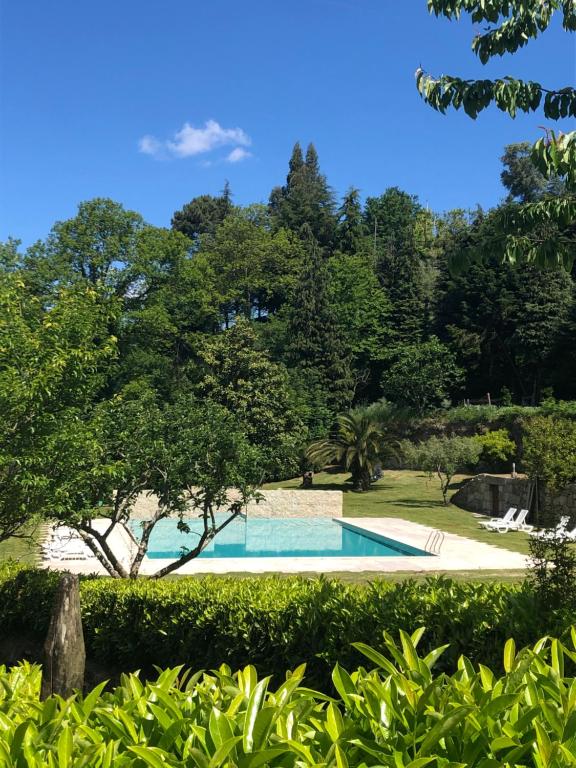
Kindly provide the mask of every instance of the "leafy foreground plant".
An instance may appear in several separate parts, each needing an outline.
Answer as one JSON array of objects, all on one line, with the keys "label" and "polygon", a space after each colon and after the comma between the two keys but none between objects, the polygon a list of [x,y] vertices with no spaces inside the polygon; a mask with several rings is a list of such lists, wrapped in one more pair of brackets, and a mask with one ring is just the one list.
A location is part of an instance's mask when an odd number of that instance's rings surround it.
[{"label": "leafy foreground plant", "polygon": [[370,671],[361,667],[351,674],[337,665],[332,674],[337,695],[333,698],[301,686],[305,666],[287,674],[286,681],[275,691],[268,690],[269,678],[259,679],[251,665],[233,675],[227,665],[214,672],[186,675],[180,667],[163,671],[155,682],[143,683],[137,675],[123,676],[121,685],[111,693],[104,693],[102,684],[84,698],[38,700],[40,669],[24,663],[8,672],[0,667],[0,762],[5,768],[35,767],[96,766],[100,768],[132,766],[197,766],[201,768],[257,768],[261,766],[307,766],[420,768],[424,766],[571,766],[576,764],[576,679],[564,676],[564,664],[576,661],[576,632],[572,629],[571,648],[547,637],[517,654],[512,639],[504,647],[505,676],[498,678],[483,664],[476,668],[463,656],[454,675],[433,675],[432,668],[446,647],[440,647],[421,659],[415,648],[424,631],[420,629],[411,636],[401,631],[399,646],[386,634],[387,656],[360,643],[356,647],[377,667]]}]

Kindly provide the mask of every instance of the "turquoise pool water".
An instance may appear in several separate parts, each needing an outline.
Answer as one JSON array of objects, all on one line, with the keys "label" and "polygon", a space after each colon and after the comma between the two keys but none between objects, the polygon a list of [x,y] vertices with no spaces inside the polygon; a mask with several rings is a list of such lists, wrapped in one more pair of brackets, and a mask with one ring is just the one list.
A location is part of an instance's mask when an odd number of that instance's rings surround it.
[{"label": "turquoise pool water", "polygon": [[[428,553],[376,534],[362,532],[327,518],[251,518],[247,520],[238,518],[221,531],[201,554],[199,558],[321,557],[414,556]],[[180,533],[175,520],[161,520],[155,527],[151,535],[148,557],[174,559],[180,556],[183,550],[194,548],[203,524],[198,520],[187,521],[191,528],[191,534]],[[133,521],[130,526],[137,539],[140,535],[141,529],[139,522]]]}]

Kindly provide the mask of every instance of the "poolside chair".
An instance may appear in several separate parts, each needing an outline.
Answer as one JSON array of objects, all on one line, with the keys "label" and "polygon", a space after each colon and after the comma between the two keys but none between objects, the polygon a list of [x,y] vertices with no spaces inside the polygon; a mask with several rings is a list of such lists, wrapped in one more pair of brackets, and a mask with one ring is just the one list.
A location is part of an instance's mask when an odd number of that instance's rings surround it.
[{"label": "poolside chair", "polygon": [[512,517],[508,520],[501,519],[488,526],[487,529],[501,533],[506,533],[511,530],[518,531],[529,532],[533,530],[533,526],[526,523],[526,519],[529,513],[528,509],[521,509],[516,518]]},{"label": "poolside chair", "polygon": [[564,537],[573,538],[576,540],[576,528],[568,534],[566,530],[566,527],[570,521],[570,516],[562,516],[555,528],[538,530],[530,534],[537,538],[551,539]]},{"label": "poolside chair", "polygon": [[479,525],[488,529],[492,529],[494,525],[499,524],[506,524],[512,520],[517,511],[517,508],[511,507],[502,518],[494,517],[487,521],[482,521]]}]

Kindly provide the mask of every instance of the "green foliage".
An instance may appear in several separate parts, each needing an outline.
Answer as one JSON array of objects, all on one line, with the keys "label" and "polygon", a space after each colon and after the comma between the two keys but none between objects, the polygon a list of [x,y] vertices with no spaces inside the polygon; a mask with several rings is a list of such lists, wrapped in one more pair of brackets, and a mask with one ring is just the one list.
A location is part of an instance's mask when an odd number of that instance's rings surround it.
[{"label": "green foliage", "polygon": [[463,372],[456,364],[454,354],[434,336],[429,341],[418,344],[405,345],[395,348],[389,353],[392,363],[389,369],[385,372],[382,383],[382,388],[386,397],[397,403],[413,407],[419,415],[442,403],[454,390],[462,380]]},{"label": "green foliage", "polygon": [[448,492],[452,478],[456,473],[475,466],[478,462],[482,451],[482,447],[476,438],[464,437],[434,437],[418,444],[403,443],[403,456],[410,467],[425,471],[431,476],[436,474],[440,482],[444,503],[448,505]]},{"label": "green foliage", "polygon": [[[80,585],[84,631],[88,658],[115,671],[141,669],[150,672],[155,665],[166,666],[178,664],[209,669],[226,660],[233,668],[253,663],[260,672],[282,681],[285,669],[307,662],[310,683],[330,690],[330,669],[336,662],[351,667],[360,662],[352,642],[379,643],[385,630],[393,634],[403,628],[411,632],[424,625],[428,628],[423,644],[427,652],[439,644],[451,644],[439,665],[442,670],[451,671],[460,653],[485,664],[500,665],[499,645],[512,633],[519,643],[532,643],[543,632],[564,632],[571,618],[537,606],[532,590],[496,582],[479,584],[457,582],[443,578],[430,578],[423,582],[408,580],[397,584],[381,580],[362,587],[323,578],[281,577],[242,578],[209,576],[156,581],[83,578]],[[24,636],[44,641],[58,579],[57,573],[11,567],[0,569],[0,623],[4,636]]]},{"label": "green foliage", "polygon": [[390,454],[391,448],[388,438],[382,424],[372,418],[369,412],[358,410],[338,416],[333,434],[328,438],[314,442],[307,449],[306,456],[313,466],[322,468],[333,462],[340,464],[346,471],[350,471],[354,489],[358,491],[368,491],[377,466]]},{"label": "green foliage", "polygon": [[192,241],[197,241],[201,235],[214,235],[220,225],[233,210],[230,190],[227,182],[221,195],[217,197],[210,195],[202,195],[194,198],[179,211],[174,213],[171,224],[173,229],[183,234]]},{"label": "green foliage", "polygon": [[475,667],[466,656],[459,657],[457,669],[449,676],[434,671],[447,647],[441,645],[427,653],[420,651],[424,627],[410,634],[401,630],[397,641],[387,632],[381,651],[363,643],[354,644],[367,662],[349,673],[339,662],[331,672],[335,694],[331,697],[303,686],[304,665],[287,674],[277,689],[267,676],[259,680],[257,670],[250,665],[233,674],[228,663],[210,672],[183,673],[181,667],[165,670],[146,683],[136,674],[123,676],[118,687],[106,693],[101,685],[85,696],[39,702],[40,668],[23,664],[9,671],[0,667],[2,730],[0,737],[0,753],[7,768],[25,764],[34,768],[73,766],[206,766],[233,765],[242,767],[335,765],[359,768],[368,764],[404,768],[431,765],[485,766],[496,765],[573,766],[576,741],[573,712],[574,681],[566,671],[575,658],[576,633],[565,643],[545,638],[518,652],[512,638],[503,647],[504,674],[500,676],[483,663]]},{"label": "green foliage", "polygon": [[576,480],[576,423],[569,419],[538,415],[526,421],[524,427],[524,456],[523,461],[525,469],[529,476],[543,481],[549,489],[553,491],[564,488],[567,484]]},{"label": "green foliage", "polygon": [[289,171],[285,186],[273,189],[270,198],[270,210],[277,227],[287,229],[299,234],[303,226],[307,226],[320,246],[324,248],[333,244],[336,228],[336,218],[334,214],[334,199],[332,191],[320,171],[317,153],[313,144],[309,145],[304,159],[300,143],[295,143],[289,165]]},{"label": "green foliage", "polygon": [[33,518],[45,516],[52,511],[61,475],[75,470],[76,460],[69,450],[59,451],[73,434],[84,435],[86,415],[106,380],[106,373],[116,353],[116,339],[107,330],[116,308],[114,304],[105,300],[92,288],[64,288],[55,295],[49,309],[45,310],[38,299],[31,297],[18,272],[0,272],[0,411],[2,415],[0,426],[0,540],[20,534],[24,525]]},{"label": "green foliage", "polygon": [[[575,200],[573,192],[576,182],[576,132],[565,134],[547,131],[546,137],[534,144],[532,155],[534,164],[548,178],[564,178],[568,192],[565,197],[530,202],[516,210],[506,211],[496,222],[497,238],[490,253],[511,263],[522,261],[548,267],[563,267],[570,270],[574,260],[574,235],[573,228]],[[554,90],[543,86],[539,82],[519,80],[509,76],[492,80],[466,80],[449,75],[434,78],[419,67],[416,73],[417,88],[424,100],[435,109],[443,113],[449,108],[462,109],[473,119],[492,103],[514,118],[518,111],[531,112],[541,108],[546,118],[554,120],[576,116],[576,89],[570,86]],[[463,13],[469,14],[475,23],[487,21],[492,25],[475,36],[472,47],[484,65],[493,57],[515,52],[547,29],[554,14],[560,11],[566,32],[576,31],[576,13],[573,2],[529,0],[523,2],[471,0],[428,0],[429,11],[456,20]]]},{"label": "green foliage", "polygon": [[258,337],[254,328],[245,320],[239,320],[232,328],[206,340],[199,352],[202,363],[202,375],[197,386],[199,396],[219,404],[235,415],[242,424],[251,443],[262,451],[265,464],[266,480],[297,474],[299,469],[299,451],[305,439],[305,429],[296,408],[293,395],[289,387],[288,373],[283,365],[271,361],[268,354],[259,348]]},{"label": "green foliage", "polygon": [[505,428],[484,433],[475,438],[482,448],[481,458],[483,462],[499,468],[507,462],[514,456],[516,449],[516,445]]}]

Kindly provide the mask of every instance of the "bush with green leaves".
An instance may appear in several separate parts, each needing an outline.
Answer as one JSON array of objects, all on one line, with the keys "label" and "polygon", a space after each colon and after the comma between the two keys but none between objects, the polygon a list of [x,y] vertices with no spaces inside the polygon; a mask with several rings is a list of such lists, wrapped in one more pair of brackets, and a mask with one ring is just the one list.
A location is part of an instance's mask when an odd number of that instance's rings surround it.
[{"label": "bush with green leaves", "polygon": [[502,469],[515,453],[516,449],[516,445],[505,428],[486,432],[476,437],[476,440],[481,447],[482,451],[481,456],[481,461],[492,469]]},{"label": "bush with green leaves", "polygon": [[568,676],[564,668],[576,661],[576,631],[567,644],[545,638],[517,653],[514,641],[506,641],[503,654],[504,675],[500,676],[483,663],[476,667],[462,655],[452,675],[437,674],[434,669],[446,648],[441,646],[423,654],[417,649],[425,630],[421,628],[410,634],[400,630],[398,642],[386,632],[382,652],[362,643],[355,644],[365,663],[350,672],[337,663],[332,672],[333,697],[304,686],[304,665],[287,674],[277,688],[268,677],[260,679],[254,666],[248,666],[233,674],[228,664],[210,672],[183,672],[181,666],[163,671],[153,681],[143,682],[137,674],[126,675],[115,689],[106,693],[101,684],[87,695],[39,701],[40,668],[24,664],[9,671],[0,667],[0,758],[4,768],[128,768],[193,766],[199,768],[278,768],[386,766],[392,768],[520,766],[573,766],[576,762],[576,679]]},{"label": "bush with green leaves", "polygon": [[[138,669],[150,674],[156,664],[163,667],[181,664],[198,668],[215,668],[224,661],[235,668],[251,663],[262,673],[283,677],[284,670],[307,661],[309,681],[327,691],[330,686],[329,669],[337,662],[354,667],[360,660],[351,643],[379,644],[384,632],[411,631],[424,624],[428,630],[423,642],[427,651],[439,644],[450,643],[450,649],[442,656],[441,669],[452,670],[459,654],[496,666],[499,662],[499,647],[509,635],[526,645],[545,633],[562,633],[567,625],[565,617],[537,609],[532,588],[498,583],[463,583],[444,578],[430,578],[421,583],[410,579],[396,584],[378,579],[367,585],[351,585],[325,578],[281,577],[241,578],[207,576],[163,581],[83,578],[80,585],[81,605],[87,653],[90,661],[107,675]],[[41,570],[10,568],[0,575],[0,626],[5,637],[16,637],[21,648],[24,637],[40,646],[46,636],[58,575]]]}]

